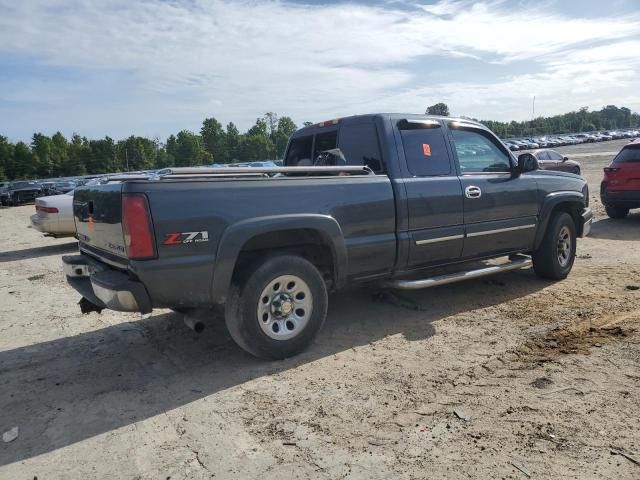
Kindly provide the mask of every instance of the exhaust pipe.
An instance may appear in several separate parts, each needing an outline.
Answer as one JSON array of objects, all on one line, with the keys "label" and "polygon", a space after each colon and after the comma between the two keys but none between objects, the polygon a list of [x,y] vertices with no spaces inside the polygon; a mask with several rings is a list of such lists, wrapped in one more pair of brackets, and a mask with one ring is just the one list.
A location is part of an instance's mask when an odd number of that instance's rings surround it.
[{"label": "exhaust pipe", "polygon": [[199,319],[195,317],[193,311],[188,313],[184,314],[184,323],[191,329],[197,333],[202,333],[205,327],[205,323]]}]

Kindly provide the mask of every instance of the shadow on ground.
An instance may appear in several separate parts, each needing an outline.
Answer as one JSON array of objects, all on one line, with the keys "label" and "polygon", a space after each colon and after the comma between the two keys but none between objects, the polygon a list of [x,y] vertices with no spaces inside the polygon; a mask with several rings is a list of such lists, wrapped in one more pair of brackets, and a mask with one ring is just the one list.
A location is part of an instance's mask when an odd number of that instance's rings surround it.
[{"label": "shadow on ground", "polygon": [[622,219],[613,219],[607,218],[593,223],[591,232],[589,236],[594,238],[612,240],[623,240],[627,241],[640,240],[640,211],[634,209],[628,216]]},{"label": "shadow on ground", "polygon": [[531,269],[498,275],[486,280],[474,280],[458,286],[446,286],[396,295],[361,289],[341,292],[331,296],[329,317],[315,344],[299,356],[284,361],[268,362],[255,359],[241,351],[228,336],[223,322],[218,319],[199,335],[186,328],[180,315],[175,313],[158,314],[140,321],[120,324],[83,334],[7,351],[0,352],[0,428],[5,431],[15,426],[20,427],[20,436],[13,442],[0,445],[0,465],[21,461],[151,417],[256,378],[287,370],[351,348],[369,344],[390,335],[401,334],[410,341],[426,339],[436,334],[432,322],[451,315],[497,304],[528,295],[550,284],[536,278]]},{"label": "shadow on ground", "polygon": [[67,243],[38,247],[24,249],[5,252],[0,252],[0,263],[4,263],[9,262],[33,258],[56,255],[75,252],[78,250],[78,244],[75,240]]}]

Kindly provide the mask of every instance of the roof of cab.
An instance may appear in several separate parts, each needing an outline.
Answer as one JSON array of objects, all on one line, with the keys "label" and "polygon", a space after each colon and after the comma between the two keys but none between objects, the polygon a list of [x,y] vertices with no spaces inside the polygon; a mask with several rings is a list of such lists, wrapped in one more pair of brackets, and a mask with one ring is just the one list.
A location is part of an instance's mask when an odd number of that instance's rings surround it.
[{"label": "roof of cab", "polygon": [[469,124],[483,128],[487,127],[474,120],[462,117],[453,117],[422,114],[400,113],[372,113],[370,114],[364,114],[342,117],[338,117],[315,123],[311,125],[300,128],[293,135],[298,136],[314,131],[319,128],[324,128],[342,123],[349,123],[355,120],[370,117],[380,117],[394,121],[403,119],[422,120],[428,119],[433,120],[445,120],[451,122],[457,122]]}]

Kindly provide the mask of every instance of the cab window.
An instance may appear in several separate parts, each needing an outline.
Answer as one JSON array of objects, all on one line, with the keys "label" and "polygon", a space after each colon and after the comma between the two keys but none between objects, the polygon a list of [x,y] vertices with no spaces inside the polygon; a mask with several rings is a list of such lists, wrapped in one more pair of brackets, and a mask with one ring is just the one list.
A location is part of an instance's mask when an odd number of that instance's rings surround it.
[{"label": "cab window", "polygon": [[313,141],[313,134],[292,139],[290,144],[284,164],[286,166],[308,166],[312,165],[312,152],[311,152]]},{"label": "cab window", "polygon": [[339,142],[339,147],[345,157],[347,164],[354,166],[366,166],[372,169],[376,173],[381,173],[384,171],[375,123],[367,123],[347,124],[340,127]]},{"label": "cab window", "polygon": [[503,150],[483,132],[474,130],[458,129],[451,129],[452,137],[462,174],[470,173],[509,172],[511,169],[510,158],[508,154]]},{"label": "cab window", "polygon": [[415,176],[439,176],[451,174],[451,167],[449,157],[446,146],[445,138],[440,125],[426,125],[418,123],[399,124],[399,130],[401,134],[407,167],[411,174]]}]

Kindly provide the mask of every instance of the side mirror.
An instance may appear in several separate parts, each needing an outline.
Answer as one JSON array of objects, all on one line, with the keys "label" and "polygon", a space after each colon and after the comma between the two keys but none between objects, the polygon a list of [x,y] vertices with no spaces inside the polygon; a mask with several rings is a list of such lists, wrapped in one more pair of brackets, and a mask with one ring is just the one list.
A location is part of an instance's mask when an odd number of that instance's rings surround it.
[{"label": "side mirror", "polygon": [[564,156],[566,157],[563,157],[563,162],[564,162],[568,161],[568,157]]},{"label": "side mirror", "polygon": [[523,153],[518,156],[518,173],[524,173],[537,170],[539,167],[537,160],[532,154],[528,153]]}]

